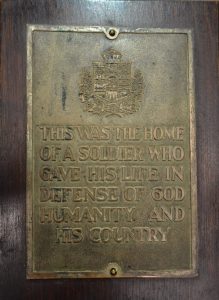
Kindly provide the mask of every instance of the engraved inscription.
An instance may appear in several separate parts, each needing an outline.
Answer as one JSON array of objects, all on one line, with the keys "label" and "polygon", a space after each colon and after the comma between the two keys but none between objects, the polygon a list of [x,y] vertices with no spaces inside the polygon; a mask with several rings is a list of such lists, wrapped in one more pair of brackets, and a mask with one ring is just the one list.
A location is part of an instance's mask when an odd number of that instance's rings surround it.
[{"label": "engraved inscription", "polygon": [[[39,169],[39,177],[41,181],[39,192],[39,222],[42,226],[48,224],[60,225],[56,227],[57,243],[64,245],[82,243],[86,241],[90,243],[124,243],[169,242],[169,236],[174,229],[172,224],[184,221],[186,214],[184,203],[186,195],[184,184],[184,162],[187,155],[183,143],[186,130],[184,126],[173,126],[169,128],[164,126],[149,127],[135,126],[126,127],[108,126],[94,126],[68,125],[61,127],[41,125],[36,127],[40,137],[38,157],[41,162]],[[101,145],[97,143],[101,140],[114,141],[115,145]],[[64,139],[67,132],[70,138]],[[101,222],[103,226],[96,226]],[[77,227],[78,223],[82,227]]]}]

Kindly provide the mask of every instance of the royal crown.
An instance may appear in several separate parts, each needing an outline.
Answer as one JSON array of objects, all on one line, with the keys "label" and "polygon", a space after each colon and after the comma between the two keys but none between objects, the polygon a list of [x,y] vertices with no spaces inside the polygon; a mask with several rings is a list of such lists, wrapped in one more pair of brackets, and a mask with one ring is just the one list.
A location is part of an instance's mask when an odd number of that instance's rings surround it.
[{"label": "royal crown", "polygon": [[107,62],[109,63],[113,63],[120,62],[122,57],[122,54],[118,51],[115,50],[111,48],[110,48],[106,50],[102,53],[102,55],[103,59]]}]

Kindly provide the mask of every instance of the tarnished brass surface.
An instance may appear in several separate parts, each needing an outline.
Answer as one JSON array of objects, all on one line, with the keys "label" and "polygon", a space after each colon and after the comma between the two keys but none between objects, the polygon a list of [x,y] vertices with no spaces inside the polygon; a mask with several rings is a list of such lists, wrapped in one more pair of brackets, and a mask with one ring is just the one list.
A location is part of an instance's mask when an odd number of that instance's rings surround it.
[{"label": "tarnished brass surface", "polygon": [[196,275],[197,261],[196,255],[197,235],[195,127],[192,49],[192,35],[189,30],[167,29],[139,29],[131,30],[123,28],[50,26],[29,25],[27,39],[27,203],[27,241],[28,257],[27,278],[97,277],[187,277]]}]

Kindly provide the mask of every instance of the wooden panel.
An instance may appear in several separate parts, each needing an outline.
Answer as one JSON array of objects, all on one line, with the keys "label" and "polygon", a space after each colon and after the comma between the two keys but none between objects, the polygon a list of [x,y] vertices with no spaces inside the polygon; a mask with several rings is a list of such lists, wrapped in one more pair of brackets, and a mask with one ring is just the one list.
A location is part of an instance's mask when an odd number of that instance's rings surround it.
[{"label": "wooden panel", "polygon": [[[130,1],[103,1],[99,2],[52,0],[48,1],[38,0],[6,0],[2,5],[1,25],[2,29],[1,38],[1,80],[2,88],[1,92],[0,115],[1,136],[0,143],[0,196],[1,200],[0,221],[0,299],[104,299],[109,300],[113,298],[122,300],[133,299],[194,299],[215,300],[219,298],[218,279],[219,272],[218,247],[217,241],[219,220],[218,216],[219,208],[218,196],[219,160],[218,148],[219,144],[218,128],[219,124],[218,85],[218,4],[214,2]],[[26,23],[47,24],[88,25],[112,25],[126,27],[145,27],[190,28],[194,29],[195,45],[195,67],[197,114],[197,148],[198,170],[198,203],[199,225],[199,277],[191,279],[141,279],[73,280],[60,280],[34,281],[26,280],[25,200],[26,194],[25,190],[26,114]]]}]

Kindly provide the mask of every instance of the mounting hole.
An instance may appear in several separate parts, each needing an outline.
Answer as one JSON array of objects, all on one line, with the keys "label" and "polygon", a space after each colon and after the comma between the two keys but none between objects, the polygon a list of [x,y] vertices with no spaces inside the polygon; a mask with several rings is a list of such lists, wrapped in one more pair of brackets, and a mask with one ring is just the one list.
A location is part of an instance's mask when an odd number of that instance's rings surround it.
[{"label": "mounting hole", "polygon": [[116,28],[108,28],[105,32],[107,38],[113,40],[111,39],[116,39],[119,33],[119,30]]},{"label": "mounting hole", "polygon": [[110,273],[112,276],[116,276],[117,275],[117,271],[116,268],[112,268],[110,269]]},{"label": "mounting hole", "polygon": [[116,33],[115,29],[110,29],[109,31],[109,35],[112,37],[113,37],[117,34]]}]

